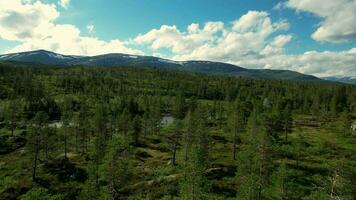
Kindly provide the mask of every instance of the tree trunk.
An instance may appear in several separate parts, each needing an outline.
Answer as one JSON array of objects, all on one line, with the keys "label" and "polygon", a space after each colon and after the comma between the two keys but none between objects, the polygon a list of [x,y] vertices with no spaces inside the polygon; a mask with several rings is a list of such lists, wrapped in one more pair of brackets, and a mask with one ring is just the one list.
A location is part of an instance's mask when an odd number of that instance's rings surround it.
[{"label": "tree trunk", "polygon": [[47,161],[48,159],[48,155],[49,147],[48,142],[46,142],[45,147],[45,155]]},{"label": "tree trunk", "polygon": [[11,117],[11,136],[13,137],[14,136],[15,122],[14,123],[15,119],[15,115],[14,112],[12,112]]},{"label": "tree trunk", "polygon": [[332,179],[331,188],[330,196],[330,200],[337,199],[340,199],[338,198],[337,197],[337,195],[335,199],[334,196],[334,190],[336,183],[336,177],[338,176],[335,170],[335,174]]},{"label": "tree trunk", "polygon": [[36,180],[36,175],[37,163],[39,151],[39,145],[37,144],[36,143],[35,152],[33,163],[33,166],[32,179],[35,183]]},{"label": "tree trunk", "polygon": [[177,143],[175,143],[173,147],[173,150],[172,163],[174,167],[176,164],[176,157]]},{"label": "tree trunk", "polygon": [[76,132],[75,141],[76,145],[75,143],[76,147],[76,152],[80,151],[77,149],[79,149],[78,146],[78,137],[79,131],[77,126],[75,132]]},{"label": "tree trunk", "polygon": [[67,160],[67,135],[65,135],[64,142],[64,159]]},{"label": "tree trunk", "polygon": [[237,132],[235,129],[234,134],[233,149],[233,160],[236,160],[236,153],[237,139]]}]

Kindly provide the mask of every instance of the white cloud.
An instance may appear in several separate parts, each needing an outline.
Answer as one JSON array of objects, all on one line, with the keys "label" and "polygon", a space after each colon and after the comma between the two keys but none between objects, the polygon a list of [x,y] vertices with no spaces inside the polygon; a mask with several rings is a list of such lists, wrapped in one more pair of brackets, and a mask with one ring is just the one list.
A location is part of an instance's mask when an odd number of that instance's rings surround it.
[{"label": "white cloud", "polygon": [[[143,51],[133,48],[132,45],[136,45],[151,49],[153,55],[165,57],[172,54],[171,58],[177,60],[187,60],[192,59],[209,60],[233,63],[248,68],[259,68],[288,69],[321,76],[340,75],[349,75],[356,76],[356,48],[339,52],[320,52],[312,51],[303,53],[299,55],[285,55],[285,46],[293,40],[293,35],[284,32],[289,29],[289,24],[286,20],[272,21],[267,12],[251,11],[232,22],[226,24],[218,21],[201,24],[192,23],[184,30],[180,30],[175,26],[163,25],[157,29],[151,30],[144,34],[140,34],[131,40],[125,41],[117,40],[105,41],[92,36],[83,36],[78,28],[70,24],[57,24],[56,19],[61,15],[54,4],[47,4],[37,0],[0,0],[0,39],[20,42],[20,44],[7,51],[7,53],[41,49],[53,51],[64,54],[79,55],[95,55],[107,53],[125,53],[142,55]],[[85,28],[89,33],[95,31],[95,27],[90,24]],[[325,11],[317,11],[321,14]],[[326,26],[322,22],[321,27]]]},{"label": "white cloud", "polygon": [[204,45],[206,43],[211,42],[217,39],[216,34],[223,31],[224,24],[221,22],[207,22],[201,30],[198,24],[192,24],[188,26],[188,32],[182,32],[178,30],[176,26],[172,26],[164,25],[159,28],[161,29],[154,29],[145,34],[137,36],[133,41],[134,43],[144,45],[149,45],[151,49],[156,50],[163,48],[167,48],[171,50],[176,54],[188,53],[198,46]]},{"label": "white cloud", "polygon": [[[104,41],[94,37],[85,37],[81,36],[81,31],[75,26],[68,24],[56,24],[55,20],[60,16],[54,4],[46,4],[39,1],[19,0],[0,0],[0,39],[2,39],[21,42],[21,44],[7,51],[6,53],[32,50],[43,49],[49,50],[64,54],[87,55],[94,55],[106,53],[117,53],[143,54],[142,51],[128,47],[127,43],[119,40]],[[89,28],[89,30],[94,30],[94,26]]]},{"label": "white cloud", "polygon": [[291,42],[292,36],[290,35],[280,35],[276,37],[275,37],[273,41],[272,40],[271,45],[278,47],[284,47],[290,40]]},{"label": "white cloud", "polygon": [[333,42],[335,43],[348,41],[352,39],[356,39],[356,0],[293,0],[289,0],[282,5],[277,3],[276,8],[286,7],[294,9],[298,11],[308,12],[322,18],[322,21],[315,32],[311,36],[314,40],[322,42]]},{"label": "white cloud", "polygon": [[198,24],[193,23],[186,28],[186,31],[179,30],[176,26],[170,26],[164,25],[157,29],[152,30],[135,38],[134,42],[145,46],[147,45],[156,52],[162,49],[169,49],[173,55],[171,58],[175,60],[189,60],[191,59],[221,61],[236,64],[248,68],[288,69],[304,73],[312,74],[320,76],[341,75],[356,75],[356,48],[340,52],[330,52],[326,51],[322,52],[311,51],[298,55],[285,55],[285,47],[294,37],[290,34],[282,34],[281,32],[286,31],[290,25],[284,19],[273,23],[267,12],[250,11],[238,19],[232,22],[230,26],[226,26],[221,22],[208,22],[202,27]]},{"label": "white cloud", "polygon": [[90,24],[86,26],[86,28],[88,32],[89,33],[93,33],[95,30],[95,26],[92,24]]},{"label": "white cloud", "polygon": [[0,3],[0,38],[8,40],[24,41],[30,38],[41,38],[45,36],[44,33],[52,25],[54,20],[59,16],[59,12],[56,9],[55,5],[51,4],[44,4],[38,1],[34,3],[28,2],[23,2],[19,0],[2,0]]},{"label": "white cloud", "polygon": [[285,45],[291,41],[293,37],[291,36],[293,35],[278,35],[266,46],[265,47],[261,52],[262,55],[267,55],[269,56],[275,54],[279,54],[283,53]]},{"label": "white cloud", "polygon": [[7,53],[26,51],[31,50],[44,49],[64,54],[75,55],[96,55],[110,53],[123,53],[143,55],[142,51],[131,48],[127,46],[127,43],[119,40],[112,40],[108,42],[92,37],[83,37],[79,35],[79,30],[74,27],[70,25],[57,25],[52,31],[58,31],[63,34],[53,35],[44,39],[39,39],[29,40],[13,48],[6,52]]},{"label": "white cloud", "polygon": [[300,55],[292,55],[278,54],[276,55],[263,57],[259,59],[242,59],[236,63],[253,68],[283,69],[286,69],[300,72],[302,73],[311,74],[322,77],[329,76],[356,76],[356,48],[352,48],[352,49],[344,51],[339,52],[321,51],[323,52],[314,51],[306,52]]},{"label": "white cloud", "polygon": [[60,0],[58,3],[60,6],[66,9],[69,7],[70,3],[71,0]]},{"label": "white cloud", "polygon": [[[225,26],[223,22],[207,22],[200,28],[199,24],[194,23],[188,26],[186,31],[181,31],[175,26],[162,25],[159,29],[154,29],[146,33],[138,36],[134,40],[137,44],[148,45],[154,50],[158,50],[164,48],[171,50],[174,55],[173,59],[185,60],[188,59],[205,59],[229,62],[235,62],[239,57],[258,55],[269,44],[268,40],[271,36],[271,34],[288,29],[289,25],[286,21],[281,20],[273,23],[266,12],[250,11],[238,19],[232,22],[229,26]],[[291,36],[280,37],[274,43],[284,43],[283,45],[279,44],[275,44],[269,45],[270,51],[281,52],[284,45],[291,40]]]}]

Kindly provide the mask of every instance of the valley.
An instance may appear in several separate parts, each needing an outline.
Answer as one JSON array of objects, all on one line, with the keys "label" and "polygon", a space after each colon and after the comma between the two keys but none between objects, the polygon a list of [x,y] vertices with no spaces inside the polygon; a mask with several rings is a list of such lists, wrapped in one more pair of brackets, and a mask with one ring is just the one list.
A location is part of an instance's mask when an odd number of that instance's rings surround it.
[{"label": "valley", "polygon": [[352,85],[273,80],[260,80],[237,77],[198,74],[179,71],[146,68],[108,67],[72,67],[37,66],[12,64],[0,64],[0,180],[0,199],[195,199],[330,199],[330,195],[336,198],[354,199],[356,189],[353,183],[356,177],[356,138],[349,126],[356,121],[356,88]]}]

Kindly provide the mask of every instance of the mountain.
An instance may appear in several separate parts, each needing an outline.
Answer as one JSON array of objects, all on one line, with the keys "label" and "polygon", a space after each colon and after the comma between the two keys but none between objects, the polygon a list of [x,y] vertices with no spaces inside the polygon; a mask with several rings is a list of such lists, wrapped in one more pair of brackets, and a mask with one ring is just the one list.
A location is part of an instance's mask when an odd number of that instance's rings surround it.
[{"label": "mountain", "polygon": [[339,76],[331,76],[329,77],[324,77],[322,78],[329,81],[340,82],[340,83],[355,84],[356,86],[356,76],[345,77]]},{"label": "mountain", "polygon": [[174,61],[151,56],[141,56],[116,53],[94,56],[80,56],[64,55],[44,50],[36,50],[38,51],[33,51],[0,55],[0,61],[11,61],[36,64],[64,66],[71,66],[75,65],[90,66],[113,67],[113,66],[134,67],[147,67],[165,69],[178,70],[192,72],[212,74],[222,75],[237,76],[260,79],[268,79],[291,80],[318,82],[328,82],[313,76],[299,73],[294,71],[284,70],[256,69],[247,69],[234,65],[220,62],[202,61]]}]

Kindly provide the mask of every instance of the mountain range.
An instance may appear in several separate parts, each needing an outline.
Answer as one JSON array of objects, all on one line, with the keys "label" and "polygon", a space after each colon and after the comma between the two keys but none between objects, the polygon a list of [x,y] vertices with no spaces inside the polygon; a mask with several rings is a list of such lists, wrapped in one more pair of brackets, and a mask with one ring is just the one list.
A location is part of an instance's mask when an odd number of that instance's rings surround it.
[{"label": "mountain range", "polygon": [[[314,76],[300,73],[294,71],[286,70],[256,69],[248,69],[238,66],[226,63],[206,61],[176,61],[150,56],[142,56],[116,53],[93,56],[82,56],[64,55],[44,50],[38,50],[26,52],[16,53],[0,55],[0,61],[6,61],[26,63],[50,65],[63,66],[89,66],[112,67],[118,66],[121,67],[145,67],[172,70],[177,70],[191,72],[235,76],[245,77],[259,79],[266,79],[289,80],[314,82],[341,81],[347,79],[340,79],[329,77],[325,80]],[[356,82],[347,82],[351,84]]]},{"label": "mountain range", "polygon": [[356,85],[356,76],[345,77],[341,76],[331,76],[327,77],[323,77],[323,79],[331,81],[343,83],[352,84]]}]

